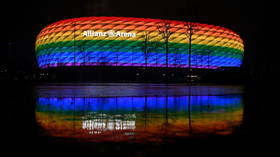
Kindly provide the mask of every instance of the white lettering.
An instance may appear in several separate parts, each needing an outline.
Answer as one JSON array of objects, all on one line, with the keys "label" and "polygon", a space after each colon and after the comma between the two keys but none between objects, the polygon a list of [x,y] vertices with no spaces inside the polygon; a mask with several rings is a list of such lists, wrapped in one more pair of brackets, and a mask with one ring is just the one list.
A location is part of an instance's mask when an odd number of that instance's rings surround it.
[{"label": "white lettering", "polygon": [[116,36],[121,36],[121,32],[119,31],[117,31]]},{"label": "white lettering", "polygon": [[108,36],[111,37],[115,35],[115,32],[113,30],[109,30],[111,31],[108,31]]},{"label": "white lettering", "polygon": [[114,30],[110,30],[106,32],[102,32],[96,31],[86,30],[88,31],[84,31],[82,34],[82,36],[87,37],[89,36],[98,37],[102,36],[107,37],[105,36],[112,37],[136,37],[136,33],[130,33],[118,31],[116,33]]},{"label": "white lettering", "polygon": [[83,36],[88,36],[88,31],[84,31],[83,34]]}]

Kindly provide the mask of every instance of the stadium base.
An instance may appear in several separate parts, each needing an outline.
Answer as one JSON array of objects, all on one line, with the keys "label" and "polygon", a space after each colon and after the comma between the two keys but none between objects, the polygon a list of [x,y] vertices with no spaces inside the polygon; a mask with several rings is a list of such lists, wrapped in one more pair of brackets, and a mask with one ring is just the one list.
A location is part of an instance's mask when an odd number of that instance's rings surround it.
[{"label": "stadium base", "polygon": [[215,69],[204,69],[194,68],[190,69],[186,68],[149,67],[125,67],[103,66],[98,66],[94,67],[90,66],[82,66],[78,67],[56,67],[45,69],[41,69],[39,73],[42,77],[41,81],[70,82],[152,82],[156,83],[167,82],[190,82],[229,83],[238,83],[242,82],[242,71],[238,68],[229,68],[227,67]]}]

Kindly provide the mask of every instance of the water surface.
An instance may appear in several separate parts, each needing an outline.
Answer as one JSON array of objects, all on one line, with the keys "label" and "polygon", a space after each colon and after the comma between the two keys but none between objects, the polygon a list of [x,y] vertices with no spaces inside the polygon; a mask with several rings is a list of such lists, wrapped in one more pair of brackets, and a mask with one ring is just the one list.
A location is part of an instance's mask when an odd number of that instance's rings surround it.
[{"label": "water surface", "polygon": [[75,139],[81,142],[114,142],[145,143],[154,142],[158,143],[180,139],[199,138],[216,135],[223,136],[233,134],[242,123],[243,117],[243,105],[242,96],[243,88],[240,86],[190,86],[182,84],[87,84],[69,85],[47,85],[35,87],[36,99],[36,123],[43,129],[41,135],[50,137],[68,139]]}]

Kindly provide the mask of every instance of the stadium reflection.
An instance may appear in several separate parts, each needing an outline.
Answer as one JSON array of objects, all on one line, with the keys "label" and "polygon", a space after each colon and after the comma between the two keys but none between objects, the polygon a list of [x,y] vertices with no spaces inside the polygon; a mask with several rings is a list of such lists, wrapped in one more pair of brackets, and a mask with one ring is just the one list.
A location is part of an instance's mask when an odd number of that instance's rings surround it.
[{"label": "stadium reflection", "polygon": [[[36,114],[36,118],[37,124],[43,128],[45,135],[53,137],[77,139],[83,141],[95,142],[118,141],[141,142],[161,142],[164,140],[172,140],[178,138],[192,138],[213,135],[225,135],[232,134],[239,125],[241,125],[243,117],[243,107],[241,94],[210,95],[188,95],[172,96],[168,95],[162,96],[126,96],[92,97],[84,96],[83,98],[79,92],[78,96],[75,92],[64,97],[49,95],[44,91],[45,94],[39,94],[37,99]],[[58,92],[56,89],[49,89],[48,93]]]}]

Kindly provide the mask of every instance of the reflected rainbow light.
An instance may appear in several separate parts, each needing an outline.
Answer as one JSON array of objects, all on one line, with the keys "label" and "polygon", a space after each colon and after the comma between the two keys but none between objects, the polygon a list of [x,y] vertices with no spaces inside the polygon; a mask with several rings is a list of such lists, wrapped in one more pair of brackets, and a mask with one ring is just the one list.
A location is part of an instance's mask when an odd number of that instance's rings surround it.
[{"label": "reflected rainbow light", "polygon": [[[189,46],[189,39],[187,33],[187,25],[182,21],[141,18],[115,17],[83,17],[64,20],[56,22],[45,27],[39,34],[36,41],[36,54],[38,63],[40,68],[56,67],[61,66],[133,66],[141,67],[142,66],[155,67],[170,67],[185,68],[189,66],[189,58],[188,54]],[[193,33],[191,43],[191,67],[196,68],[210,68],[214,69],[222,66],[233,67],[239,67],[243,56],[244,48],[242,39],[234,32],[228,29],[222,27],[211,25],[196,23],[189,23],[193,29]],[[172,34],[168,37],[168,53],[166,53],[166,43],[161,32],[168,23],[169,27],[168,31]]]},{"label": "reflected rainbow light", "polygon": [[174,96],[118,97],[100,97],[96,98],[84,97],[41,97],[37,99],[37,104],[36,115],[37,123],[45,129],[47,134],[56,137],[77,138],[81,140],[100,142],[101,141],[121,141],[132,140],[136,142],[154,141],[160,142],[163,138],[184,137],[207,135],[212,134],[230,134],[241,124],[243,115],[243,107],[240,95],[230,95],[226,96]]}]

